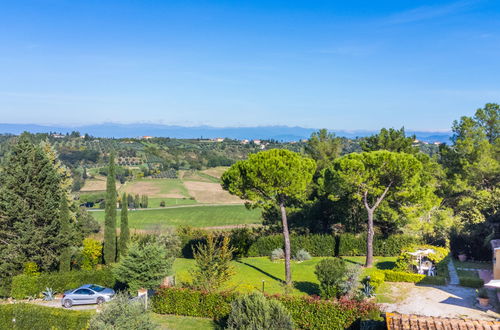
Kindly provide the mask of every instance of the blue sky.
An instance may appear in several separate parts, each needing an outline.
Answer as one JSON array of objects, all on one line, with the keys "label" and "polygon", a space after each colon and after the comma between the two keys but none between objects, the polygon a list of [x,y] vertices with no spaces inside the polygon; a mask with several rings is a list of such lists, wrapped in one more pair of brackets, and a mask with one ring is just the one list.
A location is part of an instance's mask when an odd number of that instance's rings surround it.
[{"label": "blue sky", "polygon": [[104,122],[146,122],[170,124],[228,126],[283,125],[340,129],[374,129],[404,126],[416,130],[448,130],[454,119],[470,114],[488,102],[500,102],[500,1],[491,0],[437,1],[404,0],[382,1],[258,1],[230,1],[70,0],[0,1],[0,123],[82,124]]}]

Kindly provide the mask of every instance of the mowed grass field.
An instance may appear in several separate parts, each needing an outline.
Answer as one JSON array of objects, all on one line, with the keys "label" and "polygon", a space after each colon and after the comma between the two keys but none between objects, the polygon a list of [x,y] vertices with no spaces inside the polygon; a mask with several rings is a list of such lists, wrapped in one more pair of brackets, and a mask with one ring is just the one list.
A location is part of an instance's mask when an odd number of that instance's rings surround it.
[{"label": "mowed grass field", "polygon": [[[261,214],[259,209],[248,210],[244,205],[216,205],[214,206],[205,205],[201,206],[170,207],[159,209],[129,210],[129,227],[133,229],[153,231],[175,226],[186,225],[196,227],[205,227],[222,226],[246,224],[257,224],[261,223]],[[103,226],[104,224],[104,211],[91,211],[94,218]],[[120,211],[117,211],[117,227],[119,227],[120,221]]]},{"label": "mowed grass field", "polygon": [[[224,289],[231,290],[235,290],[239,292],[250,292],[256,290],[262,290],[263,282],[265,292],[270,294],[283,293],[283,285],[285,277],[284,268],[284,262],[272,262],[268,257],[256,257],[252,258],[243,258],[238,261],[232,261],[232,265],[234,266],[235,274],[229,282],[225,284]],[[294,283],[293,294],[299,295],[314,294],[319,294],[319,283],[314,273],[316,265],[324,258],[320,257],[315,257],[310,260],[302,262],[298,262],[292,261],[292,276]],[[194,259],[177,258],[174,263],[174,272],[178,283],[183,282],[191,282],[190,270],[194,267]],[[383,269],[392,268],[396,259],[395,257],[375,257],[375,268],[379,268]],[[366,257],[342,257],[349,263],[363,265]],[[366,275],[369,270],[362,270]]]}]

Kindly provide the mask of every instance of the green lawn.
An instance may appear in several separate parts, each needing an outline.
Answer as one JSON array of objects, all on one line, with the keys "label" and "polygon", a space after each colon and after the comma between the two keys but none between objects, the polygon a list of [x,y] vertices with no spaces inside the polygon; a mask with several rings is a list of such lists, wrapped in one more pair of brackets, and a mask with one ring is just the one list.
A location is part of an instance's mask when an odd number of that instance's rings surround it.
[{"label": "green lawn", "polygon": [[453,260],[455,267],[462,268],[484,269],[492,269],[493,267],[492,263],[490,262],[479,262],[469,261],[461,262],[458,260]]},{"label": "green lawn", "polygon": [[[255,290],[262,290],[263,280],[265,292],[273,294],[276,293],[283,293],[284,269],[284,262],[272,262],[266,257],[255,257],[253,258],[244,258],[239,261],[232,261],[235,270],[235,274],[229,282],[225,285],[224,289],[234,289],[240,292],[249,292]],[[294,283],[293,293],[298,295],[313,294],[319,294],[318,282],[314,272],[316,264],[324,258],[317,257],[300,263],[292,262],[292,276]],[[186,282],[190,281],[189,269],[194,266],[194,260],[179,258],[174,261],[174,271],[176,275],[177,282]],[[394,264],[396,257],[375,257],[375,267],[383,268],[387,268]],[[364,257],[344,257],[345,260],[351,263],[362,265],[365,259]]]},{"label": "green lawn", "polygon": [[152,315],[154,321],[159,325],[159,329],[166,329],[199,330],[207,330],[216,329],[215,324],[212,319],[189,317],[185,316],[167,315],[153,314]]},{"label": "green lawn", "polygon": [[[186,225],[197,227],[205,227],[244,224],[252,224],[261,223],[260,215],[260,211],[256,209],[252,210],[246,209],[244,205],[219,205],[217,206],[191,206],[173,208],[155,209],[133,210],[129,210],[129,226],[131,229],[150,230],[156,230],[168,227]],[[102,226],[104,222],[104,211],[92,211],[91,213]],[[119,228],[120,213],[118,210],[117,215],[117,225]]]}]

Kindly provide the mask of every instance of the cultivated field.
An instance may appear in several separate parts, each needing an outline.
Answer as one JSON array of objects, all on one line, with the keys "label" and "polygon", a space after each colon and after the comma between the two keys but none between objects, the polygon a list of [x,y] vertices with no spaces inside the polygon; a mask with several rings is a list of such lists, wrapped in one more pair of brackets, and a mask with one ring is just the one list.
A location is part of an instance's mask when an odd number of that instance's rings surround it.
[{"label": "cultivated field", "polygon": [[132,194],[147,195],[152,198],[189,198],[190,196],[182,180],[178,179],[140,179],[131,182],[127,182],[121,187],[120,192],[125,192],[128,194]]},{"label": "cultivated field", "polygon": [[[149,231],[161,230],[171,227],[186,225],[198,227],[231,226],[245,224],[257,224],[261,223],[260,210],[247,210],[244,205],[221,205],[211,206],[207,205],[193,206],[189,206],[169,207],[160,209],[132,210],[129,211],[129,227],[132,231],[135,229]],[[92,211],[91,213],[103,226],[104,220],[104,211]],[[117,226],[119,228],[120,212],[117,213]]]},{"label": "cultivated field", "polygon": [[[86,180],[84,185],[81,189],[80,191],[83,192],[88,192],[105,191],[106,189],[106,177],[98,175],[97,175],[92,179],[88,179]],[[119,189],[121,185],[119,184],[121,183],[117,182],[117,189]]]}]

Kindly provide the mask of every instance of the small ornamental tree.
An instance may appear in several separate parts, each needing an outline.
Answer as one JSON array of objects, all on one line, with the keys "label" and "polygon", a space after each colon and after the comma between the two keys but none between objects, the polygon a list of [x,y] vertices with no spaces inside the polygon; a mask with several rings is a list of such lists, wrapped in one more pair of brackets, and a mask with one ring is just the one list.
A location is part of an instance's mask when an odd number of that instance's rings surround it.
[{"label": "small ornamental tree", "polygon": [[320,290],[322,298],[327,299],[337,298],[341,296],[342,292],[341,288],[341,284],[344,280],[344,274],[346,273],[347,267],[344,260],[337,258],[327,258],[320,261],[316,266],[315,273],[320,283]]},{"label": "small ornamental tree", "polygon": [[249,206],[266,208],[270,206],[276,206],[280,208],[285,254],[285,269],[287,285],[291,285],[291,268],[290,264],[291,254],[290,240],[287,217],[286,206],[292,200],[299,200],[305,197],[308,185],[311,181],[316,168],[315,160],[303,157],[297,153],[283,149],[272,149],[255,154],[251,154],[247,160],[237,162],[227,171],[222,176],[222,187],[231,193],[247,201]]},{"label": "small ornamental tree", "polygon": [[123,257],[113,270],[115,277],[121,282],[126,284],[131,292],[137,292],[140,288],[151,289],[156,289],[165,277],[171,274],[174,258],[168,256],[168,252],[164,245],[156,241],[152,241],[147,244],[140,244],[135,242],[129,247],[127,256]]},{"label": "small ornamental tree", "polygon": [[225,236],[223,237],[221,242],[217,242],[212,233],[207,234],[206,243],[200,243],[193,249],[193,253],[195,261],[195,267],[191,272],[193,279],[193,286],[198,289],[206,291],[213,291],[221,287],[234,273],[231,263],[233,250],[230,246],[229,237]]},{"label": "small ornamental tree", "polygon": [[240,296],[233,301],[231,305],[232,309],[227,322],[227,329],[235,330],[248,329],[248,330],[259,329],[279,330],[293,329],[293,322],[289,312],[287,310],[279,301],[272,299],[266,299],[266,297],[260,293],[256,292],[246,295]]},{"label": "small ornamental tree", "polygon": [[120,258],[126,255],[130,237],[130,234],[128,222],[128,206],[126,200],[127,200],[126,193],[123,193],[122,198],[121,216],[120,229],[120,233],[118,245],[118,257]]},{"label": "small ornamental tree", "polygon": [[105,215],[104,242],[104,260],[106,264],[110,264],[116,262],[116,206],[117,202],[115,176],[116,177],[114,159],[114,154],[110,154],[109,161],[109,167],[107,175],[106,192]]},{"label": "small ornamental tree", "polygon": [[102,254],[102,245],[100,241],[90,238],[85,238],[83,241],[82,257],[82,261],[81,268],[85,270],[91,270],[95,269],[101,258]]}]

